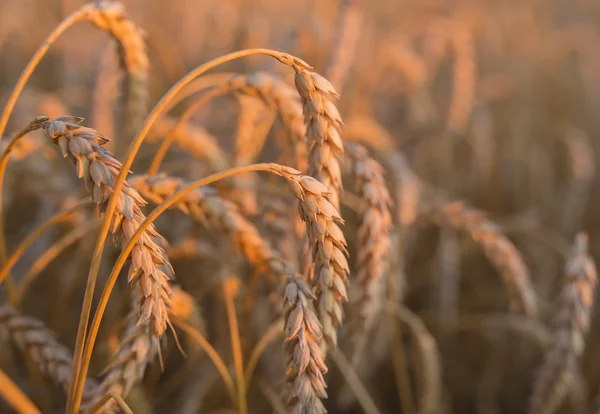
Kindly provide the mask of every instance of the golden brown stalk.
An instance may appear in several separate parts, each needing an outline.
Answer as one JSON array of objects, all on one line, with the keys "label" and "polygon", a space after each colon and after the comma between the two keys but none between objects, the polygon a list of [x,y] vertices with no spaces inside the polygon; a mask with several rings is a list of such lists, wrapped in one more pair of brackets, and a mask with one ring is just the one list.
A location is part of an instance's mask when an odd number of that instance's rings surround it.
[{"label": "golden brown stalk", "polygon": [[349,71],[352,65],[360,33],[361,33],[363,16],[356,0],[344,0],[340,2],[340,14],[338,20],[336,31],[336,37],[328,67],[325,72],[325,76],[336,88],[340,92],[343,87]]},{"label": "golden brown stalk", "polygon": [[[110,140],[96,131],[79,125],[84,119],[76,117],[62,117],[52,121],[45,117],[39,117],[35,120],[50,142],[58,147],[65,158],[67,157],[76,165],[78,177],[83,180],[94,201],[99,207],[100,213],[104,212],[113,190],[113,184],[121,169],[121,164],[102,146]],[[172,269],[165,252],[160,245],[164,240],[151,225],[131,252],[131,264],[128,277],[138,297],[139,311],[139,323],[150,320],[150,333],[158,345],[158,339],[163,335],[169,321],[168,314],[171,292],[169,281],[173,274]],[[138,227],[146,218],[141,209],[147,203],[138,193],[126,183],[119,197],[116,212],[113,219],[112,231],[124,247]]]},{"label": "golden brown stalk", "polygon": [[124,7],[121,3],[108,1],[99,1],[83,7],[87,20],[100,29],[107,31],[118,41],[121,65],[126,71],[127,80],[126,89],[126,101],[123,119],[125,126],[124,139],[119,142],[120,148],[125,149],[129,142],[142,127],[148,108],[149,93],[148,88],[148,80],[149,62],[144,41],[144,32],[127,17]]},{"label": "golden brown stalk", "polygon": [[[16,310],[7,305],[2,305],[0,309],[0,335],[8,338],[25,354],[29,355],[37,365],[42,373],[67,392],[71,380],[72,358],[72,351],[58,342],[54,333],[46,327],[43,322],[31,317],[22,315]],[[88,379],[85,384],[88,391],[96,387],[95,381]]]},{"label": "golden brown stalk", "polygon": [[286,391],[288,408],[293,414],[313,413],[317,414],[326,412],[321,399],[327,398],[326,385],[323,375],[327,372],[323,354],[320,347],[322,332],[321,326],[313,308],[312,301],[315,298],[309,286],[299,277],[290,277],[284,289],[285,311],[285,345],[288,357],[287,376],[288,387]]},{"label": "golden brown stalk", "polygon": [[588,235],[582,232],[576,236],[569,259],[565,268],[565,284],[560,295],[560,304],[553,323],[553,334],[554,340],[536,377],[533,393],[529,402],[529,412],[533,414],[555,413],[560,407],[566,396],[572,380],[571,370],[583,352],[585,345],[585,338],[589,332],[591,312],[593,307],[595,290],[597,283],[597,271],[593,260],[588,252]]},{"label": "golden brown stalk", "polygon": [[306,134],[309,145],[309,165],[308,174],[318,180],[329,190],[331,202],[335,208],[339,208],[339,197],[342,187],[340,163],[344,155],[343,143],[340,134],[342,120],[336,107],[329,98],[338,97],[337,93],[329,81],[317,73],[309,71],[301,67],[296,67],[295,84],[302,100],[304,117],[306,126]]},{"label": "golden brown stalk", "polygon": [[444,202],[437,201],[433,207],[432,218],[437,224],[465,232],[477,243],[481,246],[487,258],[497,270],[508,291],[510,300],[515,307],[527,315],[532,316],[537,316],[537,296],[530,279],[528,270],[519,251],[509,239],[501,233],[497,225],[486,218],[485,213],[470,207],[462,201]]},{"label": "golden brown stalk", "polygon": [[330,346],[335,347],[337,343],[337,329],[343,322],[343,302],[347,300],[347,289],[349,268],[346,256],[346,241],[338,224],[343,224],[343,220],[332,201],[333,195],[325,186],[313,177],[303,175],[299,172],[289,167],[273,165],[271,171],[284,177],[295,195],[300,200],[299,209],[301,218],[306,224],[314,262],[313,277],[313,284],[316,294],[316,306],[318,316],[323,328],[323,334],[326,341],[321,342],[324,351]]},{"label": "golden brown stalk", "polygon": [[357,195],[366,202],[366,208],[359,213],[358,221],[357,242],[356,276],[361,286],[360,295],[358,302],[357,326],[353,327],[354,331],[355,348],[353,360],[356,360],[362,354],[376,317],[379,313],[384,299],[383,277],[385,272],[385,267],[390,247],[390,233],[392,222],[390,211],[391,199],[385,183],[384,170],[382,166],[370,156],[365,148],[357,144],[346,144],[345,149],[350,161],[350,167],[355,180],[355,186]]}]

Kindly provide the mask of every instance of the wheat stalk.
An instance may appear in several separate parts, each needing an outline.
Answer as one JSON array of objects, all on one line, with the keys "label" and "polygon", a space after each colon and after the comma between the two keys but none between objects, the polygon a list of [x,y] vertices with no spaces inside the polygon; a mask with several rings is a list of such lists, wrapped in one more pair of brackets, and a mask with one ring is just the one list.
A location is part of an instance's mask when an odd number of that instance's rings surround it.
[{"label": "wheat stalk", "polygon": [[588,239],[586,233],[579,233],[575,239],[570,256],[565,268],[565,281],[560,298],[560,304],[553,323],[553,334],[554,340],[550,348],[547,352],[543,363],[536,376],[533,393],[529,402],[529,412],[533,414],[544,413],[553,413],[558,410],[566,395],[572,380],[572,369],[583,352],[585,344],[585,338],[589,332],[591,313],[594,302],[595,289],[597,285],[597,271],[593,260],[588,253]]}]

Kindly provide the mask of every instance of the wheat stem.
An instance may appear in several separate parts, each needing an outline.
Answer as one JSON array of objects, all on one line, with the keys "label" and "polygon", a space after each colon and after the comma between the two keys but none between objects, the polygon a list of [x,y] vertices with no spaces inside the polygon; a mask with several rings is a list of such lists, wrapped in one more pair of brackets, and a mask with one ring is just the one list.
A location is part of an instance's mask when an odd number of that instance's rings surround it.
[{"label": "wheat stem", "polygon": [[236,396],[234,383],[228,370],[221,358],[217,352],[198,330],[176,317],[173,317],[173,324],[182,330],[201,346],[213,363],[220,374],[225,384],[232,402],[236,402]]},{"label": "wheat stem", "polygon": [[246,394],[246,387],[243,366],[243,361],[238,322],[235,307],[234,298],[239,288],[239,280],[231,278],[225,281],[223,285],[223,292],[226,306],[233,358],[236,375],[237,399],[238,412],[241,414],[248,414]]},{"label": "wheat stem", "polygon": [[273,323],[259,341],[252,351],[247,363],[244,376],[247,389],[249,388],[255,369],[261,356],[269,345],[278,338],[283,335],[283,321],[279,319]]},{"label": "wheat stem", "polygon": [[9,405],[16,410],[16,412],[23,414],[41,414],[41,412],[33,403],[19,388],[1,369],[0,372],[0,394]]}]

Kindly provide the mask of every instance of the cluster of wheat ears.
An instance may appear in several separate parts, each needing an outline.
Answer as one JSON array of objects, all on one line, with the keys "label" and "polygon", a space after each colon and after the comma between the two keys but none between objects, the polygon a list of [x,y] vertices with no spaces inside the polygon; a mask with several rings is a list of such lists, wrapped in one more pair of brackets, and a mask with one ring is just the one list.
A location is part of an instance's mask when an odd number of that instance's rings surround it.
[{"label": "cluster of wheat ears", "polygon": [[[45,38],[15,83],[0,117],[0,286],[0,411],[11,408],[20,412],[235,412],[322,413],[326,412],[407,413],[483,412],[582,413],[593,408],[593,381],[582,362],[591,321],[597,277],[595,265],[588,251],[588,234],[580,230],[595,170],[593,145],[582,130],[568,127],[562,144],[568,155],[564,198],[543,187],[549,159],[539,150],[534,172],[505,180],[528,188],[533,202],[564,206],[557,230],[544,231],[534,210],[498,221],[456,196],[511,172],[497,170],[490,107],[511,92],[506,79],[494,78],[479,86],[473,29],[452,17],[437,17],[405,37],[401,47],[382,47],[376,65],[359,85],[350,85],[365,16],[356,1],[341,1],[331,49],[321,75],[300,57],[270,49],[249,48],[222,55],[198,66],[179,79],[151,108],[150,65],[144,33],[119,2],[90,2],[69,15]],[[114,112],[115,99],[103,87],[115,82],[116,71],[103,58],[92,100],[93,126],[56,102],[36,106],[47,111],[26,119],[15,108],[34,70],[65,31],[82,20],[109,34],[116,45],[122,79],[122,108]],[[363,101],[382,77],[401,77],[407,122],[400,128],[386,128],[382,117],[350,114],[344,123],[345,89],[351,100]],[[203,127],[194,115],[228,93],[238,98],[237,130],[230,146]],[[25,218],[27,235],[15,234],[13,220],[34,208],[22,195],[28,185],[37,196],[61,200],[43,205],[47,215]],[[273,61],[272,70],[237,73],[212,70],[249,57]],[[449,102],[431,98],[436,76],[445,70],[450,76]],[[423,144],[417,146],[395,136],[417,131]],[[436,161],[422,172],[413,167],[432,152]],[[499,184],[494,206],[513,200]],[[224,101],[216,107],[227,121],[235,114]],[[565,49],[583,35],[563,35]],[[513,241],[524,233],[526,252]],[[518,391],[504,389],[513,380]],[[52,299],[45,308],[35,301]],[[515,140],[511,152],[523,149]],[[221,136],[233,130],[224,124]],[[106,242],[110,232],[116,248]],[[472,151],[466,162],[461,151]]]}]

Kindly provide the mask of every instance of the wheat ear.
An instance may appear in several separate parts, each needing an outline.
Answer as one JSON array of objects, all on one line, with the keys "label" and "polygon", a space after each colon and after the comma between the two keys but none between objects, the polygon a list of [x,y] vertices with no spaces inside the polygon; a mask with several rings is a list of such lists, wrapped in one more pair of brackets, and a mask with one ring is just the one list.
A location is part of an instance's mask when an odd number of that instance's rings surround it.
[{"label": "wheat ear", "polygon": [[[67,394],[71,380],[72,358],[72,351],[58,342],[54,333],[41,321],[31,317],[23,315],[8,305],[1,305],[0,310],[0,335],[10,339],[19,349],[22,353],[30,355],[42,373],[63,389]],[[95,380],[86,379],[86,392],[96,387]]]},{"label": "wheat ear", "polygon": [[147,112],[149,99],[148,82],[149,62],[144,41],[144,32],[127,17],[124,6],[120,2],[100,1],[83,7],[83,11],[88,21],[100,29],[107,31],[118,41],[121,66],[125,69],[127,78],[126,91],[126,102],[123,120],[125,124],[125,139],[119,142],[121,148],[125,149],[129,142],[142,127]]},{"label": "wheat ear", "polygon": [[156,343],[152,340],[151,321],[147,320],[138,323],[138,310],[141,305],[135,298],[130,314],[126,317],[127,323],[126,328],[121,336],[118,348],[115,353],[109,366],[105,369],[107,373],[102,381],[93,391],[90,395],[84,397],[84,401],[81,410],[86,413],[90,412],[113,413],[117,412],[118,406],[113,398],[105,398],[113,393],[124,398],[129,394],[135,384],[139,383],[143,378],[147,365],[153,360],[159,349]]},{"label": "wheat ear", "polygon": [[308,174],[322,183],[329,190],[331,202],[335,208],[339,208],[339,195],[342,190],[342,184],[340,163],[344,155],[344,151],[340,131],[342,124],[342,120],[336,107],[330,99],[339,96],[328,80],[315,72],[311,72],[301,67],[296,67],[295,84],[301,98],[309,148],[309,154],[308,158],[309,164]]},{"label": "wheat ear", "polygon": [[[76,117],[61,117],[51,121],[45,117],[38,117],[37,123],[51,143],[57,146],[65,158],[69,158],[76,166],[78,177],[83,180],[94,201],[98,206],[102,214],[113,192],[113,184],[121,170],[121,163],[101,146],[110,141],[96,131],[79,125],[84,119]],[[173,274],[172,269],[165,252],[159,244],[164,240],[151,225],[131,252],[131,262],[128,279],[139,297],[139,323],[150,320],[150,330],[155,342],[162,336],[169,322],[168,309],[172,293],[168,282]],[[112,231],[124,247],[146,217],[140,209],[147,203],[138,193],[126,183],[119,195],[116,212],[113,218]]]},{"label": "wheat ear", "polygon": [[358,302],[358,315],[357,324],[354,328],[355,350],[353,359],[357,358],[362,353],[373,324],[384,300],[382,283],[390,247],[390,232],[392,225],[390,210],[391,198],[386,187],[383,167],[370,156],[365,148],[357,144],[346,144],[345,148],[351,171],[354,177],[357,195],[366,202],[366,208],[359,213],[359,227],[357,231],[357,241],[356,276],[361,286]]},{"label": "wheat ear", "polygon": [[287,374],[288,387],[287,392],[287,403],[291,413],[299,414],[308,413],[318,414],[326,412],[321,400],[327,397],[325,380],[323,376],[327,371],[323,354],[320,347],[322,333],[321,326],[312,305],[314,296],[306,282],[297,277],[289,278],[284,290],[285,310],[285,340],[288,359]]},{"label": "wheat ear", "polygon": [[530,279],[528,270],[519,251],[509,239],[501,233],[497,225],[486,218],[484,213],[469,206],[462,201],[446,202],[437,200],[432,217],[438,224],[450,227],[467,233],[476,243],[480,244],[487,258],[497,270],[509,292],[509,298],[518,309],[530,316],[537,316],[537,296]]},{"label": "wheat ear", "polygon": [[571,371],[584,350],[585,340],[590,328],[590,321],[597,281],[597,273],[595,265],[588,251],[588,235],[580,232],[576,237],[570,256],[565,268],[565,284],[560,295],[560,304],[553,323],[553,334],[554,340],[535,379],[533,393],[529,402],[529,414],[549,414],[557,411],[566,396],[572,380]]},{"label": "wheat ear", "polygon": [[346,241],[338,224],[343,224],[343,220],[331,200],[332,194],[322,183],[312,177],[303,175],[298,171],[288,167],[273,165],[271,170],[286,179],[291,189],[300,202],[299,206],[300,216],[307,226],[310,246],[314,262],[313,277],[313,283],[316,293],[316,303],[317,313],[323,328],[324,341],[322,343],[323,350],[327,351],[327,346],[337,346],[337,329],[343,321],[343,301],[347,301],[347,289],[349,269],[347,260]]}]

